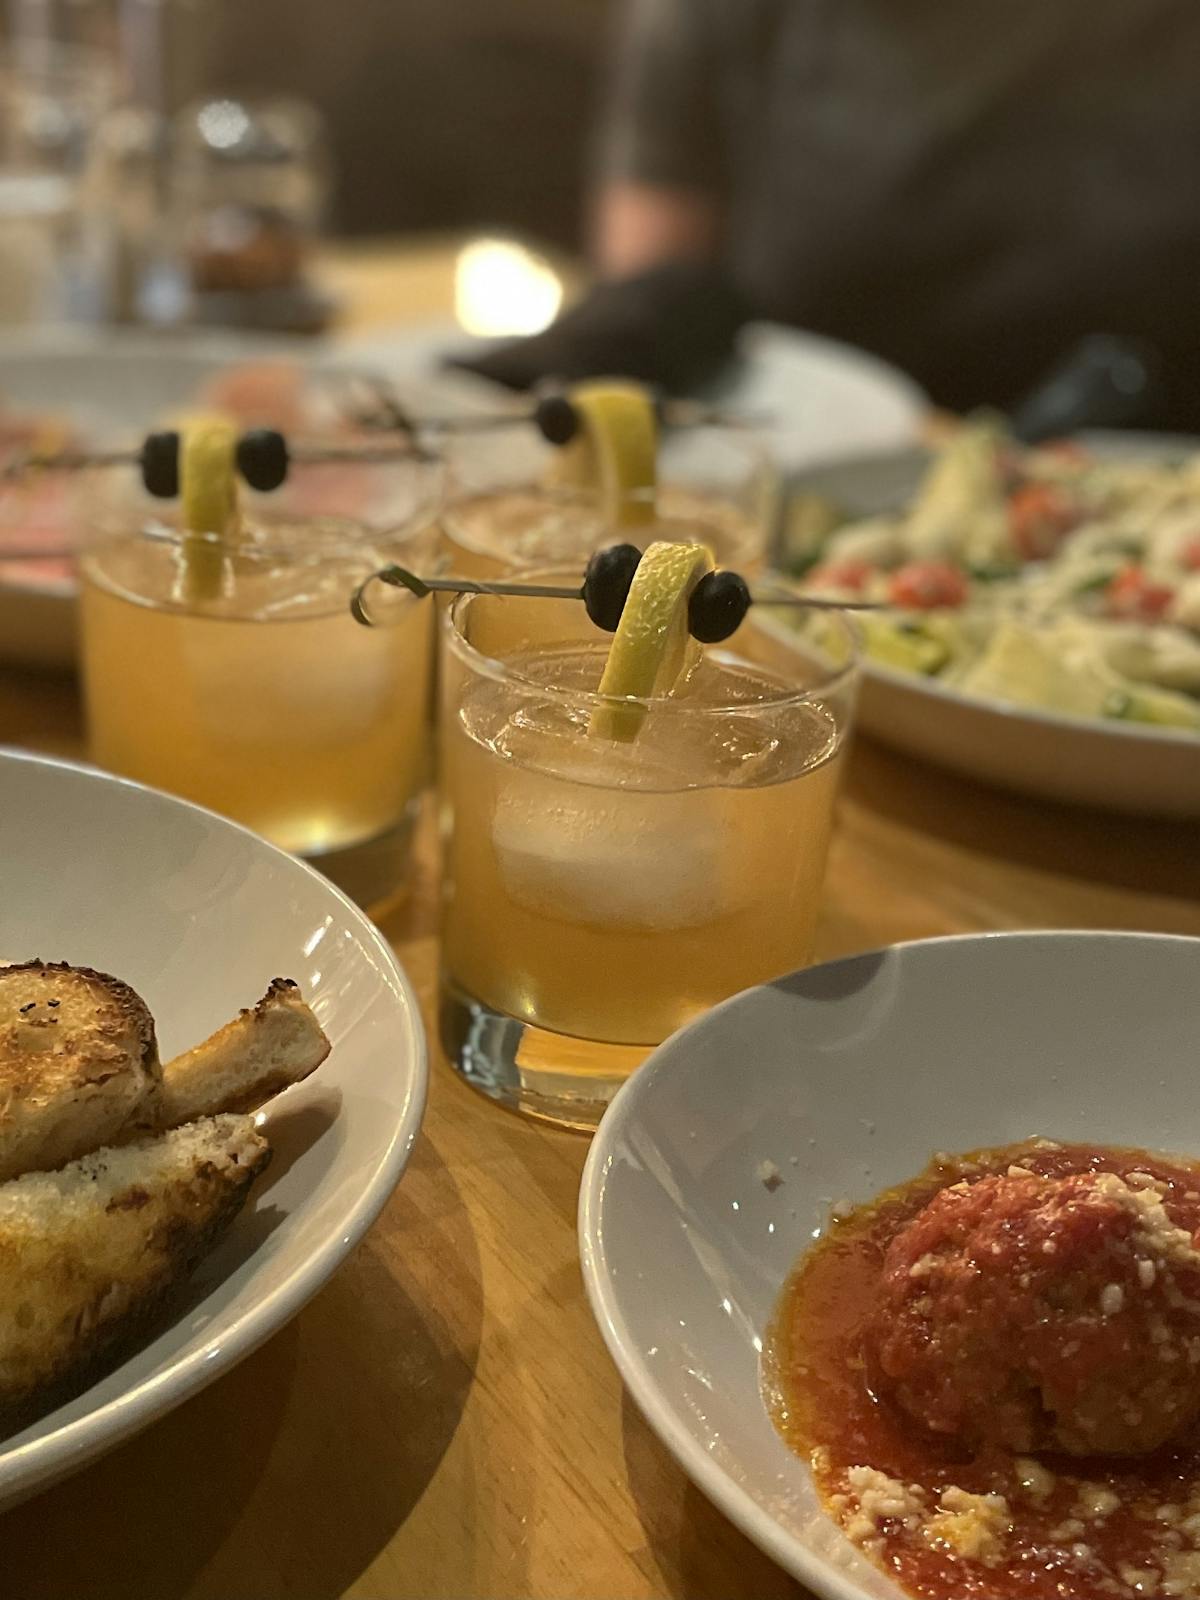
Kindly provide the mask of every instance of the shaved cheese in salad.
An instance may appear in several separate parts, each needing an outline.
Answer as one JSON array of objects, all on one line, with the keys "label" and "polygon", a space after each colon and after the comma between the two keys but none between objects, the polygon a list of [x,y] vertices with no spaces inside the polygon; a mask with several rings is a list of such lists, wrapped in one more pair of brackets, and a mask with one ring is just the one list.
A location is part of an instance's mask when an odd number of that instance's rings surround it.
[{"label": "shaved cheese in salad", "polygon": [[1024,448],[991,418],[962,426],[936,455],[912,504],[902,512],[834,526],[802,573],[803,585],[824,597],[879,601],[889,609],[863,617],[867,652],[879,664],[943,681],[969,695],[1085,718],[1139,723],[1200,734],[1200,451],[1174,460],[1092,453],[1072,441]]}]

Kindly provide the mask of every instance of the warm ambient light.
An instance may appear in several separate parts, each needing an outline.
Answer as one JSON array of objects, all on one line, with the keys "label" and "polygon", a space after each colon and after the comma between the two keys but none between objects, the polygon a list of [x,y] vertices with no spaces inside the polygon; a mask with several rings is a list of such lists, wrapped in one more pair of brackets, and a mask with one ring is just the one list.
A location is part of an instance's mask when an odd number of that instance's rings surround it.
[{"label": "warm ambient light", "polygon": [[469,333],[482,336],[531,334],[545,328],[555,317],[564,295],[561,281],[545,259],[512,241],[483,237],[465,246],[457,256],[455,276],[455,313],[460,326]]},{"label": "warm ambient light", "polygon": [[202,136],[210,147],[222,150],[234,148],[250,131],[250,119],[244,106],[233,100],[214,100],[204,105],[197,113],[196,122]]}]

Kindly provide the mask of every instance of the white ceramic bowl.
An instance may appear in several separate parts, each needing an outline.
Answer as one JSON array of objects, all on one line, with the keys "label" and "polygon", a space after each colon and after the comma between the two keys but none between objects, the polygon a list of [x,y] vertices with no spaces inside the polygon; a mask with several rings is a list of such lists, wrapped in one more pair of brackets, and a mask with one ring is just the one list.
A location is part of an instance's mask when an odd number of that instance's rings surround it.
[{"label": "white ceramic bowl", "polygon": [[[1085,720],[968,694],[932,679],[892,669],[868,659],[865,663],[857,718],[862,729],[886,744],[962,774],[1015,792],[1130,814],[1200,817],[1200,737],[1186,731],[1099,719]],[[789,487],[829,498],[853,518],[894,510],[910,500],[930,459],[927,450],[910,449],[823,464],[793,477]],[[1197,443],[1173,436],[1099,434],[1088,436],[1093,449],[1103,455],[1161,459]]]},{"label": "white ceramic bowl", "polygon": [[301,1308],[360,1239],[399,1180],[420,1125],[428,1079],[425,1041],[415,998],[392,953],[370,922],[323,877],[243,829],[190,805],[90,770],[0,750],[0,960],[59,959],[103,969],[132,983],[155,1014],[163,1058],[197,1041],[261,995],[276,974],[297,979],[333,1043],[332,1053],[316,1074],[272,1101],[263,1114],[275,1159],[220,1248],[202,1263],[182,1307],[158,1336],[77,1399],[0,1443],[0,1505],[22,1498],[107,1450],[195,1392],[254,1349]]},{"label": "white ceramic bowl", "polygon": [[[816,462],[911,446],[919,437],[931,402],[914,380],[881,359],[845,343],[777,324],[751,323],[739,334],[735,357],[706,390],[706,397],[729,413],[758,419],[773,459],[783,471],[799,471]],[[373,327],[341,337],[335,347],[345,356],[358,352],[366,365],[424,384],[433,379],[455,403],[491,410],[501,390],[467,373],[439,370],[440,359],[449,351],[465,351],[495,342],[468,336],[451,321],[438,324]]]},{"label": "white ceramic bowl", "polygon": [[1171,728],[1075,718],[963,693],[951,687],[866,660],[858,708],[859,726],[885,744],[964,775],[1012,791],[1061,802],[1144,816],[1200,817],[1200,736]]},{"label": "white ceramic bowl", "polygon": [[[0,331],[0,399],[14,410],[65,416],[87,437],[111,444],[128,443],[171,412],[195,404],[205,385],[232,367],[254,362],[282,361],[296,366],[318,381],[381,368],[369,341],[350,344],[306,338],[208,332],[166,337],[132,330],[65,328]],[[55,667],[71,665],[76,655],[77,585],[73,572],[53,577],[3,560],[4,537],[0,529],[0,661]],[[433,412],[483,408],[485,401],[470,387],[433,373],[422,373],[416,384],[402,367],[396,374],[407,398]]]},{"label": "white ceramic bowl", "polygon": [[[1200,1117],[1195,1092],[1200,1015],[1200,940],[1143,935],[1067,933],[989,935],[910,944],[821,966],[732,998],[661,1045],[617,1097],[592,1144],[581,1189],[580,1236],[585,1281],[602,1333],[630,1391],[651,1425],[699,1487],[767,1553],[826,1600],[896,1600],[901,1591],[855,1551],[819,1508],[807,1467],[779,1439],[759,1396],[759,1350],[783,1282],[839,1198],[860,1201],[922,1170],[934,1150],[962,1151],[1036,1134],[1200,1154]],[[776,1164],[785,1181],[771,1191],[758,1171],[764,1160]]]}]

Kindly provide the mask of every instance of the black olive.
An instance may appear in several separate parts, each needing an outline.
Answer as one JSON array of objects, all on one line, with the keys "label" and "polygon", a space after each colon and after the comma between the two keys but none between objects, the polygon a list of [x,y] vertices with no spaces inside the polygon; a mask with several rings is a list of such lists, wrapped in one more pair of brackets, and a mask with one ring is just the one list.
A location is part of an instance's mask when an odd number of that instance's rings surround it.
[{"label": "black olive", "polygon": [[689,633],[701,643],[716,643],[729,639],[746,617],[751,601],[749,590],[743,578],[735,572],[721,570],[707,573],[696,586],[690,597],[688,611]]},{"label": "black olive", "polygon": [[236,461],[238,469],[249,486],[264,493],[279,488],[285,481],[288,473],[289,455],[286,440],[279,431],[268,429],[254,429],[243,434],[236,444]]},{"label": "black olive", "polygon": [[610,633],[617,630],[633,579],[641,559],[642,552],[634,545],[626,543],[607,547],[596,551],[589,561],[583,587],[583,596],[588,616],[599,627]]},{"label": "black olive", "polygon": [[561,392],[548,392],[538,399],[534,412],[534,423],[548,443],[559,447],[567,445],[575,438],[579,430],[579,417],[574,405],[567,395]]},{"label": "black olive", "polygon": [[175,431],[162,431],[148,434],[143,443],[140,460],[143,483],[148,493],[155,497],[167,499],[176,497],[179,492],[179,434]]}]

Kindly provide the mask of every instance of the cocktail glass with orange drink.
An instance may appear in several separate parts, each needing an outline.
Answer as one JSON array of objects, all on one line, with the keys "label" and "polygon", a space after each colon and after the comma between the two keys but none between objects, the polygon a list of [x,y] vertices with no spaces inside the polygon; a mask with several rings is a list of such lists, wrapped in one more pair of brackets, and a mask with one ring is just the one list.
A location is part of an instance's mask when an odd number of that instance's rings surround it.
[{"label": "cocktail glass with orange drink", "polygon": [[218,810],[314,862],[361,900],[381,899],[404,879],[413,806],[428,776],[433,619],[411,596],[390,595],[393,626],[370,633],[353,624],[346,597],[365,575],[388,560],[424,564],[435,559],[438,469],[422,458],[289,462],[285,480],[270,493],[250,491],[235,471],[241,440],[227,423],[186,426],[177,437],[178,503],[132,494],[94,496],[82,571],[82,656],[91,752],[99,765]]},{"label": "cocktail glass with orange drink", "polygon": [[653,398],[645,388],[621,379],[582,383],[538,406],[542,427],[523,414],[509,424],[450,436],[446,441],[447,491],[441,521],[448,562],[454,571],[476,578],[494,577],[521,567],[584,563],[593,551],[619,538],[643,547],[655,540],[705,543],[722,564],[745,573],[762,567],[775,522],[777,485],[775,470],[753,428],[730,421],[701,420],[662,424]]},{"label": "cocktail glass with orange drink", "polygon": [[[768,586],[726,638],[699,602],[713,595],[711,554],[700,545],[654,543],[633,570],[613,636],[596,625],[580,600],[464,594],[446,614],[441,695],[441,784],[445,822],[442,1037],[452,1063],[474,1086],[512,1107],[566,1126],[592,1128],[622,1081],[652,1047],[691,1017],[743,987],[781,975],[810,960],[842,757],[851,721],[858,663],[853,631],[840,614],[825,615],[819,628],[796,631],[771,606]],[[551,587],[579,585],[575,567],[520,575]]]}]

